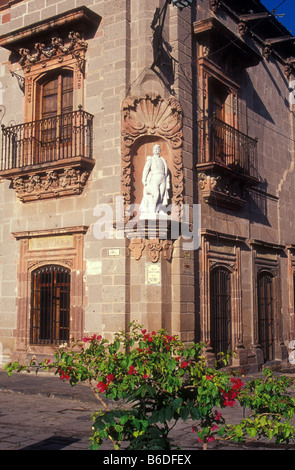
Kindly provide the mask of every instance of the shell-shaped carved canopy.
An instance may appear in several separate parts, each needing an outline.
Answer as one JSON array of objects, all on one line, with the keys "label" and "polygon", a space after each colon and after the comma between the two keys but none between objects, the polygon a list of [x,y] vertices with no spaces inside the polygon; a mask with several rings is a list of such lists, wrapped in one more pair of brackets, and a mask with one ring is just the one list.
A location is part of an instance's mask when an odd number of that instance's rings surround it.
[{"label": "shell-shaped carved canopy", "polygon": [[180,105],[174,98],[165,99],[158,95],[148,94],[142,97],[130,97],[124,100],[122,108],[122,134],[128,136],[129,142],[143,134],[156,135],[169,139],[173,139],[182,129],[182,111]]}]

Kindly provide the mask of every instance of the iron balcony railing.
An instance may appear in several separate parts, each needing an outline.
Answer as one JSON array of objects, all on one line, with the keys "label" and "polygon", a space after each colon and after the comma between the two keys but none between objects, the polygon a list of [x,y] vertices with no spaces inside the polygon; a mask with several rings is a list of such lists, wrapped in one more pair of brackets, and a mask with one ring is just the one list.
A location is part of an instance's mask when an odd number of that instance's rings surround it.
[{"label": "iron balcony railing", "polygon": [[0,163],[0,171],[4,171],[23,168],[78,157],[83,157],[92,159],[93,155],[92,149],[93,127],[93,116],[80,108],[79,110],[35,121],[7,127],[2,124],[2,153]]},{"label": "iron balcony railing", "polygon": [[217,163],[223,166],[234,170],[241,174],[256,178],[258,177],[257,166],[257,139],[254,139],[215,117],[209,117],[198,122],[199,138],[199,157],[198,161],[200,164],[213,163]]}]

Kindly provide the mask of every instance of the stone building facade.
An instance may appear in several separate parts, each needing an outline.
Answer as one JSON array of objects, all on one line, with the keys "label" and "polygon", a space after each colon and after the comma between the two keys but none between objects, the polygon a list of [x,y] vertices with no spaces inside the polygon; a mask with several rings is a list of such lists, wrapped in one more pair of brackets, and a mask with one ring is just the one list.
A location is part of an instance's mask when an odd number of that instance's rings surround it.
[{"label": "stone building facade", "polygon": [[[207,355],[209,359],[226,350],[236,351],[231,364],[250,369],[269,363],[287,363],[289,344],[295,338],[294,312],[295,240],[292,230],[295,220],[295,212],[292,202],[294,170],[294,103],[292,88],[294,58],[292,36],[260,2],[223,0],[193,0],[191,5],[182,8],[172,0],[0,0],[0,118],[2,126],[0,201],[1,224],[0,241],[0,334],[2,363],[15,358],[22,360],[33,355],[50,357],[57,345],[95,332],[111,338],[113,333],[127,328],[130,321],[137,320],[149,330],[164,328],[185,341],[208,341]],[[166,198],[159,214],[140,216],[144,195],[151,201],[156,195],[142,183],[146,165],[155,150],[158,144],[167,169]],[[157,185],[157,176],[152,176],[152,184]]]}]

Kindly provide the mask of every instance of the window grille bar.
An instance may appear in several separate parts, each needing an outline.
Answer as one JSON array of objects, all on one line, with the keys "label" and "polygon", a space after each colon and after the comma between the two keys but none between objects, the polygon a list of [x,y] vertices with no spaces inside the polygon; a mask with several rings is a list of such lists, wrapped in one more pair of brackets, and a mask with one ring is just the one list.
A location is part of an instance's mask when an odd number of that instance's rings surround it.
[{"label": "window grille bar", "polygon": [[274,322],[273,313],[274,302],[273,295],[273,278],[271,274],[267,273],[262,273],[258,278],[258,326],[259,344],[261,345],[264,355],[264,360],[266,361],[274,359],[274,349],[273,326]]},{"label": "window grille bar", "polygon": [[210,275],[210,343],[213,350],[216,355],[219,353],[226,353],[232,349],[231,320],[231,291],[230,272],[223,268],[215,268]]},{"label": "window grille bar", "polygon": [[31,328],[31,344],[58,344],[69,340],[70,318],[70,270],[60,266],[52,265],[48,265],[35,270],[32,274],[32,295]]}]

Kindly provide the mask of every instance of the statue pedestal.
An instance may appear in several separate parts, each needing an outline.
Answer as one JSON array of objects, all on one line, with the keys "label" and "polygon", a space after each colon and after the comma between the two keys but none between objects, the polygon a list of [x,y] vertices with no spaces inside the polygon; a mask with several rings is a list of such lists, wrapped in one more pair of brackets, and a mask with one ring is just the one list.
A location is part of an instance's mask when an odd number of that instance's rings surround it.
[{"label": "statue pedestal", "polygon": [[181,225],[179,221],[171,218],[165,214],[165,217],[160,216],[156,216],[155,218],[131,220],[126,223],[124,229],[126,237],[130,239],[134,238],[151,239],[170,240],[174,240],[178,239],[181,234],[180,231]]}]

